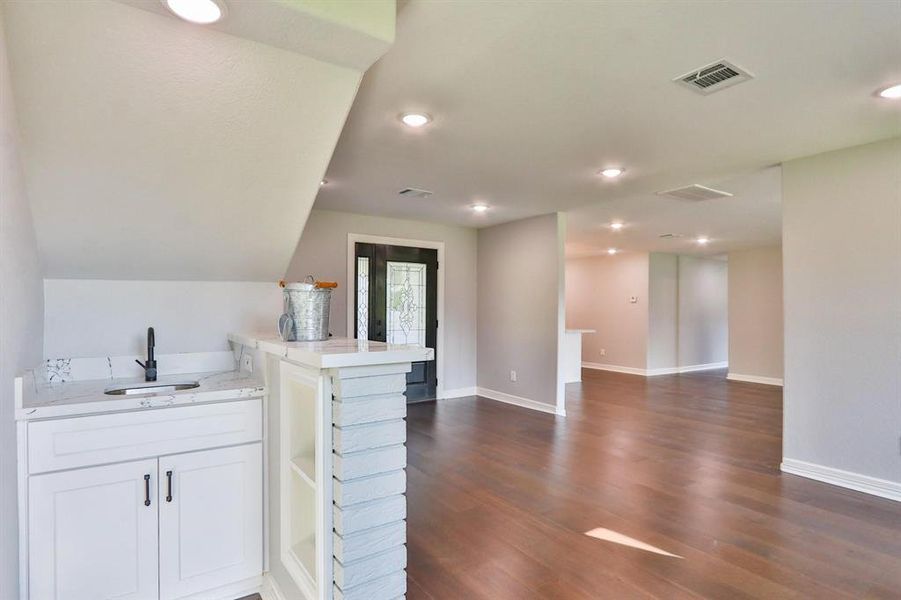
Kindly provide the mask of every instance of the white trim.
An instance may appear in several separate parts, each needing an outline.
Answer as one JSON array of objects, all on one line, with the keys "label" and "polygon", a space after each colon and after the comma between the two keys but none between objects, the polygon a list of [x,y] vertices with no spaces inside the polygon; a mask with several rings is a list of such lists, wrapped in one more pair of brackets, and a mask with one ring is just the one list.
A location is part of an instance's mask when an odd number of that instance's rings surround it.
[{"label": "white trim", "polygon": [[843,470],[789,458],[782,458],[781,471],[845,488],[901,502],[901,483],[877,478]]},{"label": "white trim", "polygon": [[263,582],[260,588],[259,593],[263,600],[287,600],[287,597],[278,585],[274,577],[269,573],[265,573],[263,576]]},{"label": "white trim", "polygon": [[445,274],[446,270],[445,255],[445,242],[440,241],[417,240],[364,234],[347,233],[347,279],[346,330],[348,338],[355,339],[356,335],[354,328],[355,284],[355,246],[356,242],[430,249],[437,249],[438,263],[437,316],[439,324],[437,330],[437,346],[435,353],[437,379],[436,398],[444,397],[445,335]]},{"label": "white trim", "polygon": [[751,375],[739,374],[730,372],[726,375],[728,380],[752,383],[779,386],[783,386],[783,379],[779,378],[774,378]]},{"label": "white trim", "polygon": [[647,376],[647,370],[643,369],[623,366],[609,364],[589,362],[583,361],[581,364],[583,368],[608,371],[643,376]]},{"label": "white trim", "polygon": [[[29,542],[28,531],[29,525],[28,502],[29,485],[28,440],[28,422],[20,420],[16,422],[17,444],[18,459],[17,464],[17,473],[18,531],[19,573],[19,600],[29,600]],[[16,387],[17,407],[21,408],[22,390],[22,377],[15,378]]]},{"label": "white trim", "polygon": [[476,387],[467,387],[465,388],[457,388],[448,390],[444,390],[443,394],[439,396],[439,399],[448,399],[479,395]]},{"label": "white trim", "polygon": [[676,367],[652,369],[645,369],[601,363],[586,362],[582,362],[582,367],[584,368],[630,374],[648,377],[684,373],[721,369],[728,367],[728,362],[693,365],[689,365],[681,367]]},{"label": "white trim", "polygon": [[556,363],[556,392],[555,405],[557,414],[565,415],[566,385],[566,370],[567,358],[565,350],[566,344],[566,288],[565,279],[566,265],[565,252],[566,230],[566,214],[558,211],[555,215],[556,227],[557,275],[557,318]]},{"label": "white trim", "polygon": [[265,587],[263,576],[258,575],[247,579],[210,589],[180,597],[180,600],[231,600],[256,593],[260,593]]},{"label": "white trim", "polygon": [[678,373],[685,373],[728,368],[729,363],[727,361],[723,362],[712,363],[682,366],[678,367]]},{"label": "white trim", "polygon": [[477,395],[489,399],[526,408],[556,415],[565,416],[565,409],[561,412],[556,406],[502,392],[481,387],[476,387]]}]

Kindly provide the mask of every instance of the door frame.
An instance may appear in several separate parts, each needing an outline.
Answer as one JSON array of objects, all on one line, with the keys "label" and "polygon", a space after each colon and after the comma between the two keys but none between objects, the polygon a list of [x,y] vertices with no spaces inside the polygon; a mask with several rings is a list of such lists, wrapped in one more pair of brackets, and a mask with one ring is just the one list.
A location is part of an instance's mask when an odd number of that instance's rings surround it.
[{"label": "door frame", "polygon": [[355,339],[356,335],[354,324],[355,288],[356,284],[355,271],[355,243],[366,243],[410,247],[437,250],[438,258],[437,297],[437,314],[438,322],[435,353],[437,381],[436,392],[436,399],[442,399],[445,388],[444,374],[445,340],[444,334],[445,328],[444,302],[445,298],[445,242],[409,239],[365,234],[348,233],[347,242],[347,294],[346,315],[347,337]]}]

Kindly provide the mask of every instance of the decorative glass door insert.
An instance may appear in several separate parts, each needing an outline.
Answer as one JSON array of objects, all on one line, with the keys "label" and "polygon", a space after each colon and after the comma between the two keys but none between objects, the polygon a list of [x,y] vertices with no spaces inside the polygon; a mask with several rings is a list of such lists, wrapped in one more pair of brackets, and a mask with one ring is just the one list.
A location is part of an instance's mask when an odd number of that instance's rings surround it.
[{"label": "decorative glass door insert", "polygon": [[356,309],[356,339],[368,339],[369,311],[369,283],[370,261],[369,257],[363,256],[357,256]]},{"label": "decorative glass door insert", "polygon": [[387,261],[387,278],[386,291],[387,321],[386,342],[391,343],[416,345],[426,347],[426,264],[416,263]]}]

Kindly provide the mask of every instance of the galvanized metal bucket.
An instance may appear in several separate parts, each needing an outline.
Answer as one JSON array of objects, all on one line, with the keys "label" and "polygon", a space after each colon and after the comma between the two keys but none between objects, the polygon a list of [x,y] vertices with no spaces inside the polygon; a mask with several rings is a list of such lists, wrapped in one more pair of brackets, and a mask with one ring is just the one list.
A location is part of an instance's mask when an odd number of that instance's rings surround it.
[{"label": "galvanized metal bucket", "polygon": [[285,285],[283,292],[284,311],[279,320],[278,326],[281,339],[285,341],[317,341],[326,340],[329,336],[329,316],[331,289],[318,287],[311,275],[305,283],[290,283]]}]

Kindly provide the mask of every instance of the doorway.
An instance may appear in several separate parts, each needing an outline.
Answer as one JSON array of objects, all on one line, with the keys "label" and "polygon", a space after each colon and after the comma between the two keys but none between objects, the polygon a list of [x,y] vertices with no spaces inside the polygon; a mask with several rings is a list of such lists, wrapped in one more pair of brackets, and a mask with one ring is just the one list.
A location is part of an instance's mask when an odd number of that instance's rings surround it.
[{"label": "doorway", "polygon": [[[416,345],[435,349],[437,359],[438,309],[438,249],[363,242],[356,242],[354,246],[354,281],[353,330],[357,339],[366,339],[391,343]],[[435,360],[414,362],[407,376],[407,402],[415,402],[435,399],[437,395],[437,364]]]}]

